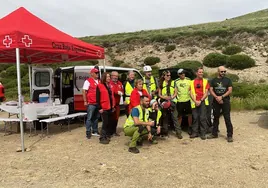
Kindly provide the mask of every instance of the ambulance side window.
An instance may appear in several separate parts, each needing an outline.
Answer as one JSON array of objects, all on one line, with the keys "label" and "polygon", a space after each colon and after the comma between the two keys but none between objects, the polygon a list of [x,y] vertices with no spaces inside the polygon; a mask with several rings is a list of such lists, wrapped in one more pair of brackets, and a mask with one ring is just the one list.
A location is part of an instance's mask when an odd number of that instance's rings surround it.
[{"label": "ambulance side window", "polygon": [[36,72],[35,75],[35,85],[38,87],[45,87],[50,85],[50,76],[49,72]]}]

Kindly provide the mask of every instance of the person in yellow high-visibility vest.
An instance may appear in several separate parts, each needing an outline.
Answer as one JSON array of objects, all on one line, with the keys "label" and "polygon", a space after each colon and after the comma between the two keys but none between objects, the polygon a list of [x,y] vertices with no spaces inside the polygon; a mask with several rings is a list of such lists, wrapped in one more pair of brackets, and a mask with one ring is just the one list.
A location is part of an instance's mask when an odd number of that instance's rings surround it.
[{"label": "person in yellow high-visibility vest", "polygon": [[160,79],[159,86],[159,90],[158,94],[162,102],[171,104],[170,107],[164,107],[166,105],[163,105],[163,121],[162,133],[160,133],[164,136],[168,136],[168,126],[171,118],[174,125],[176,133],[176,135],[178,139],[182,139],[183,138],[181,134],[181,127],[178,121],[178,112],[176,107],[177,99],[177,88],[175,84],[174,80],[171,80],[171,73],[168,71],[163,71],[162,76]]},{"label": "person in yellow high-visibility vest", "polygon": [[146,66],[143,67],[143,71],[145,75],[143,78],[143,89],[144,89],[150,94],[151,98],[152,99],[156,99],[157,97],[157,92],[158,88],[156,79],[153,75],[152,77],[152,70],[151,66],[146,65]]},{"label": "person in yellow high-visibility vest", "polygon": [[124,96],[123,94],[124,99],[125,111],[127,118],[129,114],[129,112],[130,96],[135,86],[135,72],[133,71],[129,71],[128,74],[128,80],[125,82],[123,88],[124,86]]},{"label": "person in yellow high-visibility vest", "polygon": [[[206,106],[209,105],[208,98],[207,99],[209,86],[208,80],[204,79],[203,76],[203,68],[198,68],[196,74],[197,77],[193,80],[191,81],[190,88],[191,104],[193,120],[192,127],[192,133],[189,138],[193,138],[198,137],[199,129],[200,127],[200,136],[202,140],[206,139],[205,133],[206,135],[207,127],[206,110]],[[199,124],[200,121],[200,126]]]}]

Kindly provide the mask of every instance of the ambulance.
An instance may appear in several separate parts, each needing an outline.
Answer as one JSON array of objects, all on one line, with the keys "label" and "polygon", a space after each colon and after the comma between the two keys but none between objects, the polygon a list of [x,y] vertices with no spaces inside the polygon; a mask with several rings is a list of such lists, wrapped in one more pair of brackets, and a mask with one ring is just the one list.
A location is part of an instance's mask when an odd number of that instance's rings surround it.
[{"label": "ambulance", "polygon": [[[94,66],[73,66],[71,67],[63,67],[57,68],[54,72],[52,68],[38,67],[32,67],[31,99],[35,102],[39,102],[39,96],[43,94],[48,94],[49,98],[49,102],[59,101],[62,104],[69,104],[69,113],[72,113],[82,111],[86,111],[83,100],[82,92],[82,88],[85,80],[90,76],[89,73],[90,69],[94,68]],[[108,72],[117,71],[119,74],[119,80],[123,83],[126,81],[128,72],[133,70],[136,74],[136,79],[141,79],[142,77],[141,73],[136,69],[132,68],[128,68],[107,66],[99,66],[100,76],[104,72]],[[123,105],[123,98],[121,98],[120,104]]]}]

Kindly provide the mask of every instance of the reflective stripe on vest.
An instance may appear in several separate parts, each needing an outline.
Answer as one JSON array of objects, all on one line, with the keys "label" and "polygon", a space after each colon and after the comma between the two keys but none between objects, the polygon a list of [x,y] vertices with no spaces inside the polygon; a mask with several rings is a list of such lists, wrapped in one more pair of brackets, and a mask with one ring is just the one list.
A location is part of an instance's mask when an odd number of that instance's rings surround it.
[{"label": "reflective stripe on vest", "polygon": [[[163,83],[161,93],[162,96],[167,96],[167,85],[166,81],[163,81]],[[175,89],[175,84],[174,80],[171,81],[170,90],[170,95],[168,96],[170,96],[174,95]],[[177,101],[177,97],[175,97],[172,101],[176,103]]]},{"label": "reflective stripe on vest", "polygon": [[156,91],[156,86],[155,79],[152,75],[150,78],[149,89],[150,91],[147,90],[146,78],[144,76],[143,79],[143,89],[145,89],[150,95],[152,91]]},{"label": "reflective stripe on vest", "polygon": [[[143,111],[140,105],[139,105],[134,108],[137,108],[139,112],[139,120],[143,122],[148,122],[149,117],[149,113],[148,109],[145,109],[145,115],[143,115]],[[124,128],[134,126],[134,120],[131,114],[130,114],[124,125]]]},{"label": "reflective stripe on vest", "polygon": [[[191,91],[192,95],[196,98],[196,94],[194,84],[194,80],[192,80],[191,83]],[[202,82],[203,86],[203,95],[206,91],[206,87],[208,83],[209,82],[205,79],[204,78]],[[191,107],[194,108],[195,108],[195,103],[192,99],[191,101]],[[209,105],[208,97],[206,97],[205,101],[205,105]]]},{"label": "reflective stripe on vest", "polygon": [[133,89],[130,83],[127,81],[125,87],[125,97],[126,95],[125,100],[126,104],[129,104],[130,102],[130,96],[133,90]]}]

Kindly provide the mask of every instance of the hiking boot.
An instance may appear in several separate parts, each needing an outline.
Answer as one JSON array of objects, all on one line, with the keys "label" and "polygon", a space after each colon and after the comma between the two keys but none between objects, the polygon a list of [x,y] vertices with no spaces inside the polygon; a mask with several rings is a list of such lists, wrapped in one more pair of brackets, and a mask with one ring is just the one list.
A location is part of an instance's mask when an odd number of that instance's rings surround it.
[{"label": "hiking boot", "polygon": [[191,139],[198,137],[199,136],[195,133],[192,133],[190,136]]},{"label": "hiking boot", "polygon": [[100,142],[102,144],[109,144],[109,140],[105,139],[101,139]]},{"label": "hiking boot", "polygon": [[227,137],[227,142],[233,142],[233,138],[231,137]]},{"label": "hiking boot", "polygon": [[101,135],[97,132],[93,132],[92,135],[92,136],[96,136],[99,137]]},{"label": "hiking boot", "polygon": [[200,137],[202,140],[206,140],[206,136],[202,134]]},{"label": "hiking boot", "polygon": [[207,136],[207,139],[213,139],[218,138],[218,135],[210,134],[211,135]]},{"label": "hiking boot", "polygon": [[112,135],[119,137],[121,135],[119,133],[115,133]]},{"label": "hiking boot", "polygon": [[135,147],[131,147],[127,150],[130,152],[135,154],[139,153],[139,150]]},{"label": "hiking boot", "polygon": [[150,143],[153,144],[158,144],[158,141],[156,140],[151,140]]},{"label": "hiking boot", "polygon": [[88,139],[92,138],[91,137],[91,134],[87,134],[86,137]]},{"label": "hiking boot", "polygon": [[182,139],[184,137],[180,134],[182,133],[176,133],[176,135],[178,139]]}]

